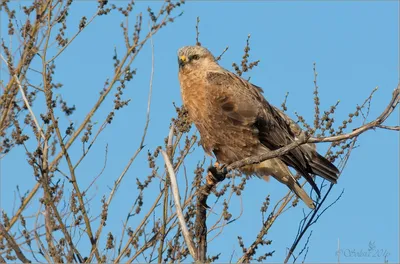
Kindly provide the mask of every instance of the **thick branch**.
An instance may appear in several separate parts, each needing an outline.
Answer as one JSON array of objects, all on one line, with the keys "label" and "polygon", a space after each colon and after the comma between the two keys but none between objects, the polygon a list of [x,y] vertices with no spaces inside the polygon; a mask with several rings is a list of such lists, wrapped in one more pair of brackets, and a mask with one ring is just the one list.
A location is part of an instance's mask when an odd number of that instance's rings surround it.
[{"label": "thick branch", "polygon": [[201,263],[205,263],[207,260],[207,227],[206,223],[207,213],[207,199],[215,185],[225,179],[226,171],[220,172],[217,165],[215,167],[211,167],[208,172],[205,184],[200,187],[197,193],[196,213],[195,230],[197,242],[197,251],[198,261]]}]

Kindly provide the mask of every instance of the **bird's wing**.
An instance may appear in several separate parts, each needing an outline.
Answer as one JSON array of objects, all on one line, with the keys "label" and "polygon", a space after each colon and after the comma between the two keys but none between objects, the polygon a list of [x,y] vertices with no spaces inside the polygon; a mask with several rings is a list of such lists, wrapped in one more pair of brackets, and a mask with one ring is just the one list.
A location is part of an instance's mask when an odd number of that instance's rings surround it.
[{"label": "bird's wing", "polygon": [[[285,146],[293,142],[296,135],[290,128],[290,124],[273,106],[269,104],[261,94],[262,90],[236,75],[228,71],[209,71],[207,74],[207,81],[210,86],[212,94],[214,92],[219,103],[221,111],[234,123],[240,126],[244,126],[253,127],[258,130],[258,137],[261,143],[269,149],[274,150]],[[303,175],[317,193],[320,192],[312,177],[308,172],[311,171],[305,156],[301,148],[295,148],[285,155],[281,156],[280,159]]]}]

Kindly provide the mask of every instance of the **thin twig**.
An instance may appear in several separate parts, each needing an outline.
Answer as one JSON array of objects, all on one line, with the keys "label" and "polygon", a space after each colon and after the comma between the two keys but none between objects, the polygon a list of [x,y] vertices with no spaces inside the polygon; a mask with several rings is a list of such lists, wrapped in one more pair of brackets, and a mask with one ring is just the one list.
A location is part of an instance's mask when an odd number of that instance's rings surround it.
[{"label": "thin twig", "polygon": [[[343,193],[343,190],[341,193],[334,202],[333,202],[329,205],[319,214],[318,213],[324,203],[330,192],[332,190],[333,184],[330,184],[330,185],[327,191],[324,196],[318,204],[315,210],[311,212],[311,215],[309,220],[305,224],[306,218],[303,219],[304,221],[303,227],[296,237],[283,263],[287,263],[289,259],[292,255],[298,244],[310,226],[312,226],[325,211],[334,204],[340,199]],[[357,138],[358,137],[354,138],[343,163],[341,167],[344,168],[350,156],[350,152],[351,152],[356,142]]]},{"label": "thin twig", "polygon": [[85,26],[80,29],[79,30],[66,44],[58,51],[56,55],[55,55],[50,59],[46,62],[46,66],[47,65],[57,58],[74,40],[83,30],[84,29],[97,17],[98,13],[98,10],[85,25]]},{"label": "thin twig", "polygon": [[377,127],[384,129],[398,131],[400,131],[400,126],[390,126],[380,125]]},{"label": "thin twig", "polygon": [[[260,232],[266,234],[270,228],[276,220],[284,211],[284,210],[293,197],[294,195],[290,190],[275,206],[271,213],[269,218],[264,222]],[[249,261],[249,257],[253,251],[254,253],[259,244],[255,240],[252,244],[238,261],[237,263],[240,264],[245,263]],[[276,213],[275,212],[276,209],[281,202],[283,202],[282,203]]]},{"label": "thin twig", "polygon": [[229,48],[229,47],[228,45],[218,57],[217,56],[215,60],[217,61],[221,60],[222,57]]},{"label": "thin twig", "polygon": [[[35,124],[39,131],[42,138],[45,139],[44,133],[43,132],[32,110],[30,106],[29,102],[26,97],[25,93],[19,80],[17,76],[14,73],[13,77],[17,83],[23,99],[25,104],[29,111],[35,123]],[[5,62],[8,67],[8,64],[4,57],[0,54],[1,59]]]},{"label": "thin twig", "polygon": [[162,192],[160,192],[160,193],[153,204],[149,211],[142,220],[140,224],[137,227],[135,231],[130,237],[128,241],[125,246],[114,261],[114,263],[119,263],[121,259],[124,255],[128,249],[128,248],[131,244],[132,241],[136,236],[139,231],[143,226],[146,222],[148,218],[153,212],[156,207],[162,196]]},{"label": "thin twig", "polygon": [[197,46],[201,46],[201,43],[199,41],[199,36],[200,34],[199,29],[200,17],[197,17],[196,22],[196,44]]}]

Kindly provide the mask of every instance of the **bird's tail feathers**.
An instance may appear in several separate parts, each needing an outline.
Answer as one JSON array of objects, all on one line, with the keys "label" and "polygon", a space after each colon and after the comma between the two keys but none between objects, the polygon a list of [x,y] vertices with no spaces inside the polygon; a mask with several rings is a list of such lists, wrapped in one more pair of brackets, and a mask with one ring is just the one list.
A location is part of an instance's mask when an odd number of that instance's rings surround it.
[{"label": "bird's tail feathers", "polygon": [[309,196],[304,190],[298,182],[294,179],[294,183],[293,181],[292,184],[288,185],[288,187],[311,209],[315,209],[315,204],[311,198]]},{"label": "bird's tail feathers", "polygon": [[268,179],[270,174],[272,176],[280,182],[284,184],[291,190],[311,209],[315,209],[315,205],[313,201],[298,182],[293,176],[286,164],[284,164],[281,160],[277,159],[270,159],[257,164],[247,165],[241,168],[242,172],[248,175],[254,174],[261,178]]},{"label": "bird's tail feathers", "polygon": [[337,183],[339,171],[336,166],[335,166],[329,161],[318,153],[314,153],[316,154],[312,159],[310,162],[311,169],[313,174],[316,174],[331,182],[332,183],[336,184]]}]

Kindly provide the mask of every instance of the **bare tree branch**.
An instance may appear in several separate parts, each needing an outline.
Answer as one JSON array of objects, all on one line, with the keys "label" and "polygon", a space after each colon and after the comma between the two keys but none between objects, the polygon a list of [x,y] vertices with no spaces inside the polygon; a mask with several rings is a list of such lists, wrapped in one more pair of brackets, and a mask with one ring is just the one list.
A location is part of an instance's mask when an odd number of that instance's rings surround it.
[{"label": "bare tree branch", "polygon": [[161,151],[163,157],[169,173],[171,185],[171,190],[173,194],[174,201],[177,215],[179,220],[179,222],[185,241],[190,253],[194,260],[198,259],[195,249],[193,241],[193,239],[187,228],[182,211],[182,209],[180,203],[180,198],[178,186],[174,170],[169,158],[166,152],[162,150]]},{"label": "bare tree branch", "polygon": [[[44,140],[45,138],[45,137],[41,128],[34,114],[26,97],[25,93],[19,80],[17,76],[15,75],[13,75],[13,77],[17,83],[18,86],[25,104],[25,105],[29,111],[40,133],[40,135]],[[9,65],[3,56],[0,54],[1,59],[5,62],[8,67]]]},{"label": "bare tree branch", "polygon": [[206,222],[207,218],[206,212],[207,208],[207,199],[210,194],[212,189],[220,182],[225,179],[226,171],[220,171],[217,164],[217,166],[210,168],[208,173],[206,177],[206,183],[199,188],[197,192],[196,215],[195,230],[197,242],[197,253],[198,259],[201,263],[205,263],[207,260],[207,226]]},{"label": "bare tree branch", "polygon": [[15,252],[19,260],[23,262],[24,263],[31,263],[31,261],[26,258],[12,236],[9,234],[2,223],[0,223],[0,232],[5,239],[6,239],[10,246]]},{"label": "bare tree branch", "polygon": [[380,125],[377,127],[384,129],[398,131],[400,131],[400,126],[390,126]]}]

